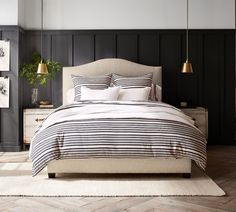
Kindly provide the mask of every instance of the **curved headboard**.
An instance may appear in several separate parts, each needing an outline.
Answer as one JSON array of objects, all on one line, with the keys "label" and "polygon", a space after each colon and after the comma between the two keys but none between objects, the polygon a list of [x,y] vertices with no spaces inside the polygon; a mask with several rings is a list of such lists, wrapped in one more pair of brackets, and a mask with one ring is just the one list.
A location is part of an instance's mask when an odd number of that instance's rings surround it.
[{"label": "curved headboard", "polygon": [[161,86],[162,82],[162,70],[160,66],[154,67],[156,66],[149,66],[143,65],[126,60],[122,59],[109,58],[107,59],[103,59],[83,65],[71,67],[63,67],[63,104],[66,104],[66,93],[69,89],[73,88],[73,83],[71,78],[71,74],[86,76],[93,76],[114,73],[126,76],[136,76],[143,75],[147,73],[153,72],[153,83]]}]

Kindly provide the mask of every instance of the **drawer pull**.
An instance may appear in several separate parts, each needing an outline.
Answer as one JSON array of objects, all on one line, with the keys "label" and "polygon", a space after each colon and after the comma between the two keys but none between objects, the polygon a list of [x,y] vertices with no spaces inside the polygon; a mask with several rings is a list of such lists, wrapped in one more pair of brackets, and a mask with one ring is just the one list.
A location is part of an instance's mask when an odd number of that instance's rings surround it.
[{"label": "drawer pull", "polygon": [[36,122],[40,122],[44,121],[44,118],[39,119],[41,118],[36,118],[35,120]]}]

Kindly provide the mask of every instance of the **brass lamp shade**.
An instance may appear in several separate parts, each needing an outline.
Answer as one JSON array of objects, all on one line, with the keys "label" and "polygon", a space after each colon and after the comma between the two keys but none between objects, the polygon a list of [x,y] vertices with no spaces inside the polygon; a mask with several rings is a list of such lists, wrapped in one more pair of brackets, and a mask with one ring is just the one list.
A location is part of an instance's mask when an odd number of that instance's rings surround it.
[{"label": "brass lamp shade", "polygon": [[38,66],[37,73],[38,74],[48,74],[48,72],[47,65],[43,63],[41,62],[43,61],[41,61]]},{"label": "brass lamp shade", "polygon": [[188,59],[183,65],[181,73],[193,73],[193,70],[192,65],[189,61],[188,63]]}]

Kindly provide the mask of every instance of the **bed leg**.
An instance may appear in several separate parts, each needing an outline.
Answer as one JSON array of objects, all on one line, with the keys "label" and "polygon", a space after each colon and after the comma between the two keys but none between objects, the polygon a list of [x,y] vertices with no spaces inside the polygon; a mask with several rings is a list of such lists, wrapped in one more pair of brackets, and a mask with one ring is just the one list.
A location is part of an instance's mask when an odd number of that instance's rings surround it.
[{"label": "bed leg", "polygon": [[55,178],[55,175],[57,174],[53,173],[48,173],[48,178]]},{"label": "bed leg", "polygon": [[191,178],[191,173],[183,173],[182,177],[183,175],[183,178]]}]

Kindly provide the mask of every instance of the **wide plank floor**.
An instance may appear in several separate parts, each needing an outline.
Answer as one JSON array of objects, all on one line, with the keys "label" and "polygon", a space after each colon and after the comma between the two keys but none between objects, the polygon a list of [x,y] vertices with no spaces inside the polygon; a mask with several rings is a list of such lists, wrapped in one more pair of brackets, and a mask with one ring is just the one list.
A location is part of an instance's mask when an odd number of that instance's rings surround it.
[{"label": "wide plank floor", "polygon": [[[25,211],[42,211],[46,212],[51,211],[83,211],[88,212],[92,211],[103,212],[110,211],[108,212],[123,211],[138,212],[173,211],[178,211],[182,212],[187,211],[201,211],[199,212],[210,211],[214,212],[221,211],[236,211],[236,146],[210,146],[208,152],[208,158],[207,173],[228,195],[224,197],[137,197],[133,198],[127,197],[113,197],[109,198],[101,197],[26,197],[0,197],[0,211],[14,211],[18,212]],[[0,162],[23,162],[27,161],[27,154],[22,152],[18,153],[0,153]]]}]

